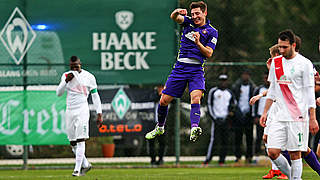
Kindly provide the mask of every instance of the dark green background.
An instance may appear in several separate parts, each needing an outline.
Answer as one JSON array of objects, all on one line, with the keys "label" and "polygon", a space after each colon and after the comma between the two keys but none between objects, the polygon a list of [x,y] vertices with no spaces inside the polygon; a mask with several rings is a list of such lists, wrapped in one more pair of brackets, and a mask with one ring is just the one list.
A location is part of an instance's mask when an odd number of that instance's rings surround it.
[{"label": "dark green background", "polygon": [[[50,75],[41,77],[37,76],[27,76],[26,84],[58,84],[62,72],[68,70],[68,63],[70,56],[75,55],[79,56],[83,64],[83,68],[93,73],[96,77],[98,84],[127,84],[164,83],[174,61],[176,56],[176,41],[175,24],[169,17],[171,12],[175,9],[177,4],[176,0],[164,0],[160,1],[152,0],[145,1],[135,0],[68,0],[43,1],[33,0],[0,0],[0,28],[2,29],[8,20],[15,7],[18,7],[26,18],[30,25],[45,24],[49,26],[49,29],[45,31],[37,31],[37,37],[31,47],[26,57],[20,65],[16,65],[1,42],[0,43],[0,62],[2,65],[0,70],[21,70],[25,60],[28,65],[28,70],[33,69],[56,69],[55,75]],[[157,46],[156,50],[131,50],[131,52],[141,52],[145,51],[149,53],[145,59],[151,69],[145,70],[101,70],[101,52],[106,52],[107,50],[92,51],[92,32],[103,33],[107,33],[107,38],[110,32],[117,32],[119,39],[122,32],[127,32],[130,36],[132,32],[156,32],[155,38],[156,40],[152,45]],[[134,12],[134,22],[126,31],[122,31],[117,25],[115,21],[115,13],[121,10],[128,10]],[[8,78],[0,77],[0,85],[23,85],[23,78]],[[129,52],[125,49],[115,51],[112,49],[107,52]],[[132,65],[135,59],[131,57],[130,62]]]}]

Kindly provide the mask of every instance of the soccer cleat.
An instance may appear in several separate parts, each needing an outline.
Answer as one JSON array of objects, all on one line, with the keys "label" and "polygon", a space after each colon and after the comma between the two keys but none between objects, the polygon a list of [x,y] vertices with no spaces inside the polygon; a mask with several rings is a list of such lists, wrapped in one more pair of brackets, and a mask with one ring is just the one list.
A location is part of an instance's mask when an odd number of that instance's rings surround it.
[{"label": "soccer cleat", "polygon": [[264,179],[271,179],[276,176],[275,173],[276,170],[271,170],[273,169],[269,170],[268,174],[262,177]]},{"label": "soccer cleat", "polygon": [[209,162],[205,161],[204,162],[203,161],[201,165],[203,166],[201,167],[208,167]]},{"label": "soccer cleat", "polygon": [[79,171],[74,171],[72,174],[72,176],[81,176]]},{"label": "soccer cleat", "polygon": [[279,176],[283,173],[279,170],[273,170],[274,172],[274,176]]},{"label": "soccer cleat", "polygon": [[155,128],[155,129],[147,133],[145,136],[146,139],[154,139],[157,135],[161,135],[164,134],[165,130],[164,131],[164,127],[159,127],[157,124]]},{"label": "soccer cleat", "polygon": [[190,141],[191,141],[195,142],[197,139],[202,133],[202,129],[199,127],[192,127],[191,130],[190,137]]},{"label": "soccer cleat", "polygon": [[285,174],[281,173],[277,178],[278,179],[288,179],[288,178]]},{"label": "soccer cleat", "polygon": [[81,167],[80,174],[82,176],[84,176],[87,172],[91,170],[92,166],[93,165],[89,164],[88,167]]}]

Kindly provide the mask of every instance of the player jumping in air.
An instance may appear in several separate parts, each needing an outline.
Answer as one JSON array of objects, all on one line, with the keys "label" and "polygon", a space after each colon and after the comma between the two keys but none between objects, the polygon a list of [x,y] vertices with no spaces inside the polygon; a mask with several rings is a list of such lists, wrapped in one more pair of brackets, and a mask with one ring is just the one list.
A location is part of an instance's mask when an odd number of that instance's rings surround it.
[{"label": "player jumping in air", "polygon": [[168,104],[172,101],[174,97],[180,98],[188,85],[191,99],[191,110],[190,115],[191,125],[190,140],[195,141],[201,135],[202,131],[199,126],[200,116],[200,101],[205,89],[205,82],[203,65],[205,60],[206,59],[211,57],[216,46],[218,34],[217,30],[211,25],[209,20],[206,18],[207,14],[207,6],[203,1],[190,3],[191,17],[187,17],[187,10],[178,8],[173,11],[170,17],[176,22],[182,25],[183,31],[181,38],[179,51],[176,64],[175,64],[173,69],[167,80],[164,91],[163,89],[158,109],[158,123],[154,130],[146,134],[146,139],[152,139],[164,133],[164,127],[168,111]]}]

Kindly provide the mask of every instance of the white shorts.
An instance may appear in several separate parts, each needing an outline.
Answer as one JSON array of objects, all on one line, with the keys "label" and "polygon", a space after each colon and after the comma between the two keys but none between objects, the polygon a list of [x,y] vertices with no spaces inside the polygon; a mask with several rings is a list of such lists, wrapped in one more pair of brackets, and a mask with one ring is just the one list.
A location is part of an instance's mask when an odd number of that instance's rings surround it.
[{"label": "white shorts", "polygon": [[296,122],[288,121],[271,121],[269,125],[268,136],[267,140],[268,144],[268,148],[272,148],[291,151],[307,151],[308,144],[309,130],[309,125],[308,121],[294,121]]},{"label": "white shorts", "polygon": [[67,109],[66,112],[66,121],[67,133],[69,141],[75,141],[78,139],[88,139],[89,137],[89,118],[90,114],[89,113],[89,109],[88,104],[85,104],[80,107],[81,108],[71,109]]},{"label": "white shorts", "polygon": [[266,127],[264,129],[264,135],[268,135],[268,134],[270,123],[272,120],[271,118],[267,118],[266,123]]}]

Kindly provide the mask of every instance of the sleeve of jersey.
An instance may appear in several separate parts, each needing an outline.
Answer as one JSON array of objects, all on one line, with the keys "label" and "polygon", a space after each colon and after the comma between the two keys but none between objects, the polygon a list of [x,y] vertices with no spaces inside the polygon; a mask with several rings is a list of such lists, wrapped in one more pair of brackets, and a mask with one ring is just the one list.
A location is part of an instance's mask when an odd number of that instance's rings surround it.
[{"label": "sleeve of jersey", "polygon": [[275,70],[274,61],[272,60],[269,71],[268,77],[268,81],[271,83],[273,81],[275,81]]},{"label": "sleeve of jersey", "polygon": [[308,95],[307,100],[308,100],[307,105],[308,103],[308,108],[316,108],[316,104],[315,97],[314,88],[310,86],[306,87],[305,88],[305,94],[306,94]]},{"label": "sleeve of jersey", "polygon": [[188,25],[193,23],[193,22],[191,18],[192,17],[187,16],[184,16],[184,22],[180,25],[184,26],[188,26]]},{"label": "sleeve of jersey", "polygon": [[268,90],[267,97],[265,98],[270,99],[274,100],[275,98],[275,77],[276,79],[275,74],[275,69],[274,62],[273,59],[270,67],[268,76],[268,80],[270,83],[269,89]]},{"label": "sleeve of jersey", "polygon": [[90,91],[91,91],[95,89],[97,89],[97,85],[95,77],[92,75],[91,74],[90,80],[90,84],[89,85]]},{"label": "sleeve of jersey", "polygon": [[306,68],[303,73],[304,83],[305,94],[309,95],[308,96],[307,98],[308,102],[307,103],[309,108],[316,108],[315,98],[314,87],[314,69],[312,63],[308,61]]},{"label": "sleeve of jersey", "polygon": [[209,46],[210,47],[214,50],[216,46],[218,37],[218,31],[214,30],[211,34],[210,39],[209,39],[207,44],[204,46]]},{"label": "sleeve of jersey", "polygon": [[267,97],[265,98],[275,100],[276,99],[275,90],[275,82],[271,82],[268,90]]},{"label": "sleeve of jersey", "polygon": [[267,97],[267,99],[270,99],[275,100],[275,77],[276,79],[275,74],[275,69],[274,62],[272,59],[272,61],[269,72],[268,77],[268,81],[270,82],[270,86],[268,90]]},{"label": "sleeve of jersey", "polygon": [[313,65],[309,60],[308,63],[307,62],[304,70],[303,73],[303,79],[304,87],[310,86],[314,87],[314,70]]},{"label": "sleeve of jersey", "polygon": [[97,113],[98,115],[98,113],[102,113],[101,102],[100,97],[96,89],[95,90],[94,88],[95,92],[91,93],[92,101],[93,101],[93,105]]},{"label": "sleeve of jersey", "polygon": [[61,78],[61,80],[56,90],[56,95],[59,96],[63,95],[64,92],[66,88],[66,82],[65,81],[66,77],[65,73],[64,73]]}]

